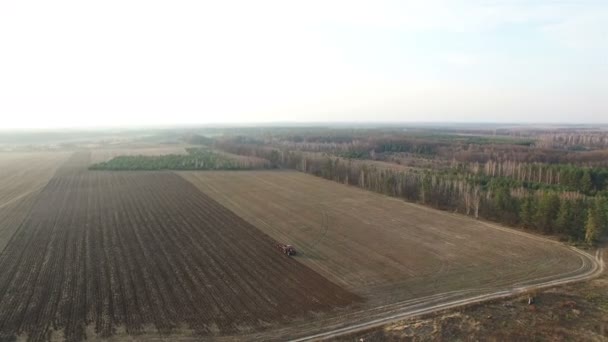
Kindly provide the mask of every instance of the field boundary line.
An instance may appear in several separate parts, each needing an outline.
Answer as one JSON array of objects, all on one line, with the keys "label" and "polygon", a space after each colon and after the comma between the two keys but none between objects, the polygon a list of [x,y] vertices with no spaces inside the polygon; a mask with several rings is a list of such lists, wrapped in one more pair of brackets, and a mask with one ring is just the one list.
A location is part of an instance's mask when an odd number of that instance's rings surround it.
[{"label": "field boundary line", "polygon": [[414,309],[404,307],[406,311],[385,317],[378,318],[344,327],[303,337],[289,340],[293,342],[315,341],[324,340],[341,336],[347,334],[378,327],[405,319],[473,304],[478,304],[489,300],[502,299],[519,295],[529,291],[548,288],[591,279],[595,278],[605,271],[605,264],[602,256],[603,250],[599,247],[594,256],[586,252],[574,247],[569,247],[572,251],[582,256],[592,263],[593,267],[587,272],[577,275],[533,285],[517,287],[486,294],[461,299],[424,308]]}]

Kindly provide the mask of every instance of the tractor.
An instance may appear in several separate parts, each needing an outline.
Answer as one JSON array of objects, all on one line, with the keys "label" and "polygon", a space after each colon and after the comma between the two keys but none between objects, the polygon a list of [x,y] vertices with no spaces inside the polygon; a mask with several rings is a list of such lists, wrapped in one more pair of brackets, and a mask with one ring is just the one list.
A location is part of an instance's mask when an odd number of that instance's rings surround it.
[{"label": "tractor", "polygon": [[284,254],[288,256],[291,256],[296,255],[296,249],[291,245],[284,244],[280,243],[276,243],[275,246],[278,249]]}]

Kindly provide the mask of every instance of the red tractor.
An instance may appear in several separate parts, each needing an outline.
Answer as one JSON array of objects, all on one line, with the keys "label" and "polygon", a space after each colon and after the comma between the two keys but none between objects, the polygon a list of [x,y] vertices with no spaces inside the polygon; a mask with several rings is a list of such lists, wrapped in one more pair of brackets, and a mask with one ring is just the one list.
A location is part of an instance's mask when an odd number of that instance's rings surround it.
[{"label": "red tractor", "polygon": [[276,246],[276,248],[280,250],[282,253],[288,256],[291,256],[296,255],[296,249],[291,245],[289,245],[278,243],[274,245]]}]

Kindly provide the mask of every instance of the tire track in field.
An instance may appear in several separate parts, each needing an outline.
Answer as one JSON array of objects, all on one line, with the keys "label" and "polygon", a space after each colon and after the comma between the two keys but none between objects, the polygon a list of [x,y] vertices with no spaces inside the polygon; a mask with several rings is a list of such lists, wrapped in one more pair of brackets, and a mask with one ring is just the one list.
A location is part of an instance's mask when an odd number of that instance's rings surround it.
[{"label": "tire track in field", "polygon": [[[592,279],[598,276],[605,271],[605,265],[602,256],[602,250],[598,249],[594,256],[573,247],[572,250],[581,256],[586,261],[584,266],[591,266],[588,270],[580,274],[564,277],[560,279],[537,283],[532,285],[513,287],[488,293],[484,293],[480,289],[481,294],[461,299],[450,300],[450,293],[440,294],[434,297],[421,298],[419,303],[412,305],[412,302],[407,302],[401,303],[392,307],[389,315],[383,314],[384,317],[375,318],[370,317],[362,322],[360,322],[294,339],[290,340],[294,342],[314,341],[330,339],[343,335],[349,334],[368,329],[378,327],[408,318],[482,302],[492,300],[518,295],[529,291],[553,287],[570,283]],[[369,315],[369,313],[377,308],[358,313]],[[444,302],[436,303],[437,299]],[[540,278],[536,280],[541,280],[545,278]]]}]

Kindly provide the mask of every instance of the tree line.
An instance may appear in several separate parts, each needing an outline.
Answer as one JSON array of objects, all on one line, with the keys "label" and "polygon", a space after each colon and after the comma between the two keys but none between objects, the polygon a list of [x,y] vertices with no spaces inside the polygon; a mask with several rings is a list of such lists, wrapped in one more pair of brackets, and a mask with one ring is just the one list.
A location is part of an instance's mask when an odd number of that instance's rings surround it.
[{"label": "tree line", "polygon": [[608,167],[608,149],[561,149],[542,144],[533,136],[522,137],[492,136],[472,136],[460,134],[456,132],[448,133],[388,131],[380,130],[366,130],[361,132],[357,131],[339,132],[317,132],[313,134],[288,133],[274,134],[265,131],[251,136],[233,136],[228,140],[251,140],[242,142],[259,144],[281,149],[335,153],[360,159],[375,159],[374,155],[380,157],[398,153],[406,153],[425,158],[439,158],[469,163],[485,163],[491,161],[509,161],[521,163],[566,164],[585,166]]},{"label": "tree line", "polygon": [[[441,172],[434,170],[381,168],[369,162],[339,157],[327,154],[281,149],[260,145],[246,145],[224,141],[216,146],[229,152],[264,158],[270,161],[271,166],[294,169],[327,179],[433,207],[523,228],[546,234],[553,234],[574,242],[595,243],[608,229],[608,201],[604,192],[580,192],[558,187],[533,188],[524,186],[521,182],[507,177],[496,177],[470,172]],[[592,173],[583,171],[582,177],[575,176],[578,182],[586,183],[589,175],[593,181]],[[560,172],[568,173],[569,168],[565,167]],[[578,169],[573,174],[578,175]]]},{"label": "tree line", "polygon": [[579,191],[587,195],[591,195],[608,190],[608,169],[603,167],[585,167],[569,164],[524,163],[515,161],[497,161],[491,160],[484,163],[459,163],[454,168],[453,172],[469,172],[481,176],[485,176],[493,178],[498,177],[504,177],[516,180],[520,182],[529,184],[533,183],[549,185],[557,185],[569,191]]},{"label": "tree line", "polygon": [[153,156],[135,155],[137,156],[117,156],[108,161],[94,164],[88,168],[92,170],[240,170],[266,168],[270,166],[265,160],[232,158],[221,153],[217,153],[205,148],[187,148],[187,154],[172,154]]}]

